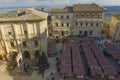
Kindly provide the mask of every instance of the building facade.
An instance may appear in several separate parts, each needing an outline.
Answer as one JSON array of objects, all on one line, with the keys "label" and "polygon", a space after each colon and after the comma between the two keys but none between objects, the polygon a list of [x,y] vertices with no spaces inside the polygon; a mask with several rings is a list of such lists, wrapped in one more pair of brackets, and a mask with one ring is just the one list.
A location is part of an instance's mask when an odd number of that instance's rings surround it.
[{"label": "building facade", "polygon": [[102,8],[98,5],[93,3],[91,4],[74,4],[73,7],[73,19],[72,23],[73,22],[71,27],[72,29],[72,35],[76,35],[90,37],[100,37],[101,35],[102,21],[104,20],[102,20],[104,16],[105,9]]},{"label": "building facade", "polygon": [[11,57],[17,59],[18,63],[20,59],[35,59],[40,52],[41,51],[45,51],[43,52],[47,53],[47,41],[48,35],[47,22],[47,18],[48,14],[44,12],[36,10],[37,9],[31,8],[27,8],[29,9],[21,10],[17,10],[17,16],[12,18],[11,17],[9,18],[0,18],[0,34],[1,32],[0,39],[1,37],[0,41],[4,47],[5,49],[6,55],[8,59]]},{"label": "building facade", "polygon": [[52,36],[56,38],[61,38],[67,36],[69,36],[71,33],[70,28],[73,16],[72,7],[68,6],[62,9],[52,9],[51,12],[51,22],[52,26],[51,24],[52,28]]},{"label": "building facade", "polygon": [[109,31],[111,32],[109,33],[111,38],[116,41],[120,41],[120,14],[115,14],[117,15],[113,15],[111,21],[110,26],[110,30]]},{"label": "building facade", "polygon": [[73,6],[69,6],[62,9],[52,9],[51,14],[52,12],[52,30],[53,30],[52,32],[54,37],[69,36],[69,35],[76,36],[81,36],[96,37],[100,37],[101,35],[101,31],[102,23],[104,15],[105,9],[100,7],[99,5],[93,3],[91,4],[74,4]]}]

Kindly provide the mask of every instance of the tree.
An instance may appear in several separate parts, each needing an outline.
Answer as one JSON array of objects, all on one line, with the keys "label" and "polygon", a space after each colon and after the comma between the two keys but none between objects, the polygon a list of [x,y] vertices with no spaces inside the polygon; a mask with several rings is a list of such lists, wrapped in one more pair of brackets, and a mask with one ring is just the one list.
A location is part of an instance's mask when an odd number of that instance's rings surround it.
[{"label": "tree", "polygon": [[49,66],[48,60],[47,57],[43,51],[40,55],[39,53],[38,60],[38,66],[42,68],[48,68]]}]

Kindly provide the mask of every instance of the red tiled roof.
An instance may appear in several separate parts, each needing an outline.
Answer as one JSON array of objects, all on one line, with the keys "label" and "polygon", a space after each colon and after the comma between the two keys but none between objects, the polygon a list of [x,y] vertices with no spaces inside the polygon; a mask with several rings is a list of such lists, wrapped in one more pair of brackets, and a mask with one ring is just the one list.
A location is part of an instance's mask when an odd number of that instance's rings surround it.
[{"label": "red tiled roof", "polygon": [[[106,59],[102,52],[97,46],[95,43],[91,43],[90,46],[92,49],[94,53],[94,54],[99,62],[102,68],[105,75],[116,75],[117,74],[116,70],[112,64]],[[98,56],[98,54],[99,54],[99,55]]]},{"label": "red tiled roof", "polygon": [[93,76],[98,74],[102,75],[103,73],[101,68],[97,62],[97,61],[92,52],[89,46],[89,43],[83,43],[83,50],[85,54],[87,61],[88,65],[90,68],[91,73]]}]

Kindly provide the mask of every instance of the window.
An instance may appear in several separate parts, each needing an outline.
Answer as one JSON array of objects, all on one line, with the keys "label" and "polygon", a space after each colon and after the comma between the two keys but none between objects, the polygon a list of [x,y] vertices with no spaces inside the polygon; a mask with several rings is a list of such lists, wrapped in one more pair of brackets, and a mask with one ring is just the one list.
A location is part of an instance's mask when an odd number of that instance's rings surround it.
[{"label": "window", "polygon": [[93,31],[89,31],[89,35],[92,35],[93,33]]},{"label": "window", "polygon": [[69,16],[67,14],[67,19],[69,19]]},{"label": "window", "polygon": [[88,26],[88,23],[86,23],[86,26]]},{"label": "window", "polygon": [[11,27],[12,26],[7,26],[10,28],[6,28],[8,29],[8,35],[12,35],[12,31],[10,27]]},{"label": "window", "polygon": [[89,14],[87,13],[86,15],[88,19],[89,15]]},{"label": "window", "polygon": [[81,26],[83,26],[83,23],[81,23]]},{"label": "window", "polygon": [[52,33],[49,33],[50,38],[52,35]]},{"label": "window", "polygon": [[10,35],[13,33],[9,32],[7,33]]},{"label": "window", "polygon": [[99,25],[99,23],[96,23],[96,27],[100,26]]},{"label": "window", "polygon": [[58,26],[58,23],[56,21],[55,25]]},{"label": "window", "polygon": [[38,41],[34,41],[35,46],[38,46]]},{"label": "window", "polygon": [[61,26],[64,27],[64,25],[65,24],[61,23]]},{"label": "window", "polygon": [[67,23],[68,28],[69,27],[69,23]]},{"label": "window", "polygon": [[91,23],[91,26],[93,26],[93,23]]},{"label": "window", "polygon": [[76,14],[76,17],[78,17],[78,14]]},{"label": "window", "polygon": [[81,29],[79,32],[80,36],[82,33]]},{"label": "window", "polygon": [[61,19],[63,19],[63,16],[61,16]]},{"label": "window", "polygon": [[24,34],[27,34],[27,30],[24,30]]},{"label": "window", "polygon": [[83,15],[82,13],[81,17],[85,16]]},{"label": "window", "polygon": [[24,41],[23,44],[24,47],[28,46],[27,45],[26,41]]},{"label": "window", "polygon": [[91,16],[94,18],[94,15]]},{"label": "window", "polygon": [[77,27],[78,25],[77,21],[76,23],[75,23]]},{"label": "window", "polygon": [[29,51],[24,51],[23,55],[23,59],[30,59],[30,56]]},{"label": "window", "polygon": [[11,47],[15,47],[14,42],[10,42]]},{"label": "window", "polygon": [[102,16],[98,15],[98,19],[99,18]]}]

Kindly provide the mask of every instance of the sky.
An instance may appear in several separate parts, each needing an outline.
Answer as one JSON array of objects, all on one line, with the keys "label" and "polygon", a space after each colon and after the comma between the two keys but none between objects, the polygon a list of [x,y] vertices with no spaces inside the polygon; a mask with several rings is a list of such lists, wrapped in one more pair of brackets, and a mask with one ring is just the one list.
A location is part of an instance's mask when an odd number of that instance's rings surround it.
[{"label": "sky", "polygon": [[120,6],[120,0],[0,0],[0,8],[7,7],[25,7],[30,6],[28,7],[37,6],[59,6],[70,5],[78,3],[84,4],[89,3],[96,3],[100,5],[101,6]]}]

